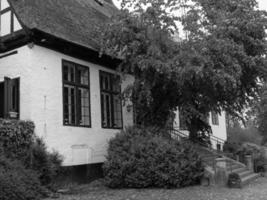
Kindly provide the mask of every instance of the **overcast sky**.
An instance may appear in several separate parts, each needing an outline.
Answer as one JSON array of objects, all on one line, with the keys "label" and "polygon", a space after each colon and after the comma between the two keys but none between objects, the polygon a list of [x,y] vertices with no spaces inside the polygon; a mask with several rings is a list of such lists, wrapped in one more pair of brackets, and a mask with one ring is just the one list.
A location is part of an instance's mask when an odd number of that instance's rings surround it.
[{"label": "overcast sky", "polygon": [[264,9],[267,10],[267,1],[265,0],[259,0],[259,5],[260,9]]},{"label": "overcast sky", "polygon": [[[264,9],[267,10],[267,1],[265,0],[258,0],[260,9]],[[119,6],[120,5],[119,0],[113,0],[116,5]]]}]

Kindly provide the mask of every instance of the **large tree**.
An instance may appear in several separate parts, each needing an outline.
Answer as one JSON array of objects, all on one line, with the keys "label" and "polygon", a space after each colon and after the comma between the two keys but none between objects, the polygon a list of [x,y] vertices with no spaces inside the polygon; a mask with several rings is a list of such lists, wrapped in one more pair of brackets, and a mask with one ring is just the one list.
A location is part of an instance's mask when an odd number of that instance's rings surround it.
[{"label": "large tree", "polygon": [[[131,97],[135,105],[137,116],[137,122],[146,125],[154,125],[165,126],[171,117],[174,110],[179,107],[185,119],[191,138],[196,138],[199,134],[204,135],[210,132],[210,128],[206,120],[209,111],[215,111],[219,113],[224,110],[236,116],[240,116],[243,109],[253,98],[258,95],[259,81],[265,77],[266,71],[266,63],[265,54],[266,48],[265,33],[267,22],[267,13],[257,9],[257,2],[253,0],[141,0],[123,0],[120,12],[104,27],[102,37],[102,48],[103,52],[122,60],[118,68],[122,72],[131,74],[136,78],[133,86],[126,91],[125,95],[132,93]],[[183,25],[183,30],[179,32],[179,24]],[[175,38],[177,31],[181,37]]]}]

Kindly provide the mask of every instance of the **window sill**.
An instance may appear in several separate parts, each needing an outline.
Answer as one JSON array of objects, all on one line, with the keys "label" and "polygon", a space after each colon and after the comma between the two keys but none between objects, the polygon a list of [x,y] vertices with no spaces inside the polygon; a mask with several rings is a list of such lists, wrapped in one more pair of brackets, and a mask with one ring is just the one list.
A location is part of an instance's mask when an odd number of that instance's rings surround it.
[{"label": "window sill", "polygon": [[100,128],[105,129],[118,130],[123,130],[123,127],[116,128],[114,127],[103,127],[103,126]]},{"label": "window sill", "polygon": [[81,128],[92,128],[92,126],[91,125],[87,126],[79,125],[72,125],[64,124],[62,125],[68,127]]}]

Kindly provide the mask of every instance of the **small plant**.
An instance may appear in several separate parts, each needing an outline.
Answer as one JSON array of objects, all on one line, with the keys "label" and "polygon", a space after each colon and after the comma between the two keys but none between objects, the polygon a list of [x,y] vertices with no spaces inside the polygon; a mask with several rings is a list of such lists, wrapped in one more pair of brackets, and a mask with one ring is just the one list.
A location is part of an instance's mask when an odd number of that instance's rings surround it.
[{"label": "small plant", "polygon": [[241,180],[239,174],[235,173],[230,173],[228,179],[228,186],[231,188],[241,188]]},{"label": "small plant", "polygon": [[190,144],[186,142],[182,144],[162,136],[158,132],[154,132],[150,129],[132,127],[120,133],[113,139],[109,143],[107,160],[103,166],[106,185],[112,188],[146,188],[150,187],[167,188],[179,188],[200,183],[204,170],[201,160]]}]

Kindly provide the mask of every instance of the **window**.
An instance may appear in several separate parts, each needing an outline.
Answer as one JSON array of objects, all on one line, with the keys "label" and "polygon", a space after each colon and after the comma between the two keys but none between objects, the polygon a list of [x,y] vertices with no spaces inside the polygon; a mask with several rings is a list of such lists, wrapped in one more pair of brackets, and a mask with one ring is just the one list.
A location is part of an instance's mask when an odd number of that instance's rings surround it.
[{"label": "window", "polygon": [[211,113],[212,123],[214,125],[219,125],[219,117],[217,112],[212,111]]},{"label": "window", "polygon": [[1,4],[0,5],[0,24],[1,24],[0,28],[1,32],[1,36],[9,35],[10,34],[22,29],[22,28],[17,18],[14,13],[11,9],[9,3],[8,4],[7,0],[0,0]]},{"label": "window", "polygon": [[67,61],[63,61],[63,100],[63,115],[64,120],[63,125],[80,126],[89,127],[91,126],[90,105],[90,93],[89,68],[84,66]]},{"label": "window", "polygon": [[19,78],[13,79],[11,79],[7,77],[6,76],[3,82],[0,82],[0,118],[6,118],[19,119],[19,90],[20,80]]},{"label": "window", "polygon": [[118,128],[118,129],[122,128],[122,107],[120,93],[121,93],[120,82],[120,77],[106,72],[100,71],[100,78],[101,100],[101,105],[102,127],[105,128]]}]

